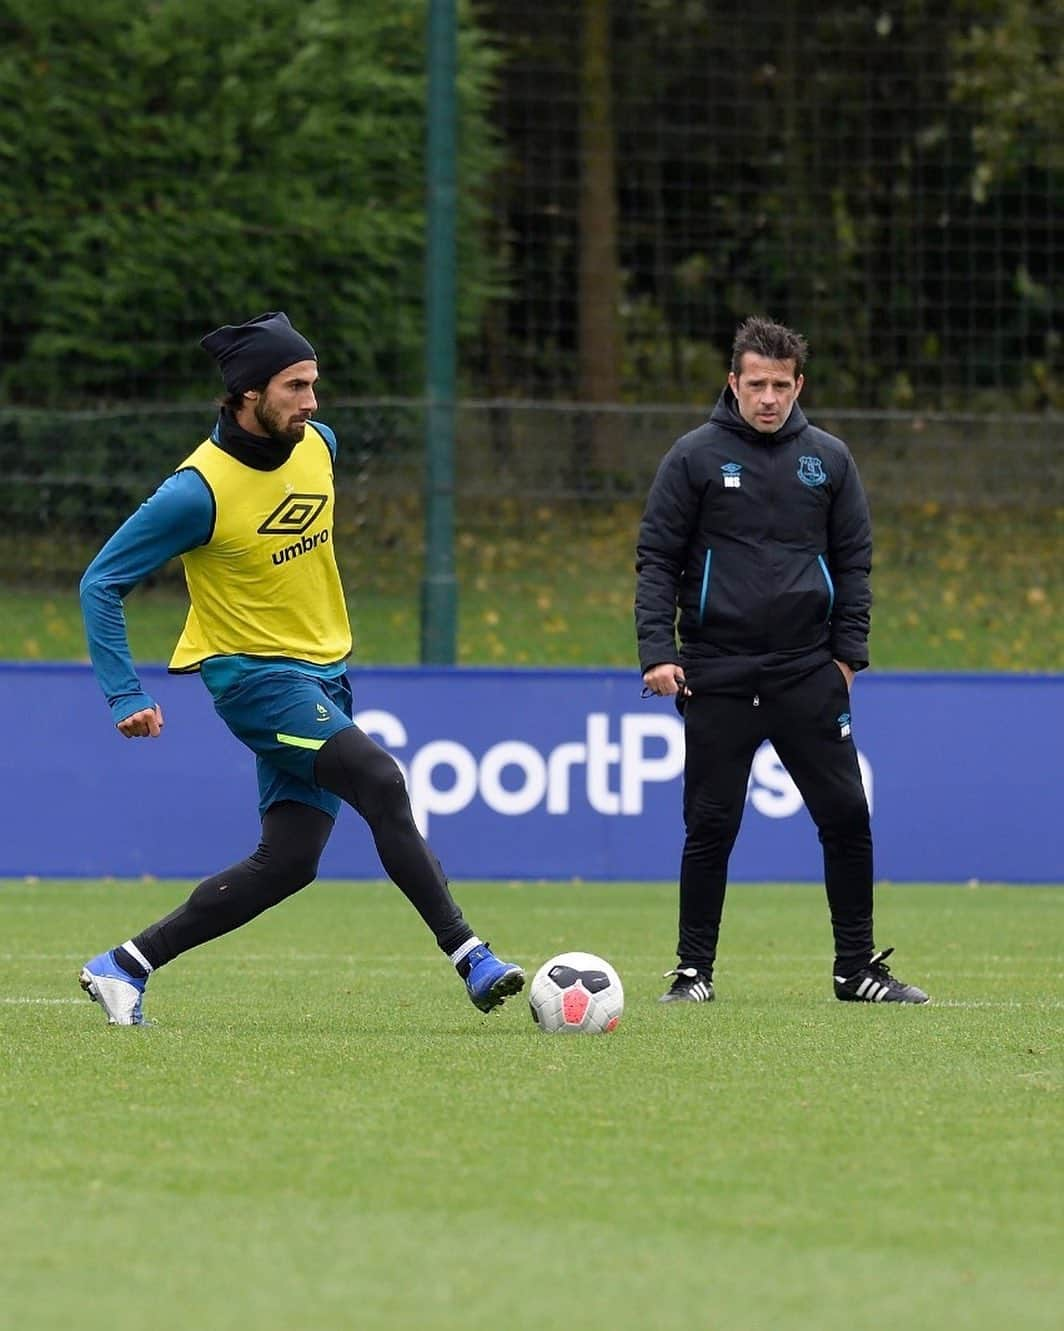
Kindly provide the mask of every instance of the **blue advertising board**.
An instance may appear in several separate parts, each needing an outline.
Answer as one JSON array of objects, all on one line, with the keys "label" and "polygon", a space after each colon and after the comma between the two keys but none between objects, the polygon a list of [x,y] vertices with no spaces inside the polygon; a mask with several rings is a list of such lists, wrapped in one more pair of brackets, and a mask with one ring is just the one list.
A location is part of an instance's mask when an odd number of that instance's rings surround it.
[{"label": "blue advertising board", "polygon": [[[451,878],[669,880],[677,874],[681,844],[682,723],[669,701],[642,698],[635,671],[384,668],[352,670],[357,723],[393,753],[405,772],[416,818]],[[0,664],[3,807],[0,876],[200,876],[241,858],[255,846],[258,830],[254,760],[219,721],[201,681],[147,666],[141,677],[163,706],[166,726],[160,739],[127,741],[118,736],[88,666]],[[1064,676],[864,674],[854,686],[854,734],[873,811],[877,878],[896,881],[1064,882],[1064,807],[1060,744],[1064,731]],[[769,745],[755,755],[743,824],[730,866],[733,880],[820,881],[822,869],[816,832],[792,783]],[[323,877],[378,878],[383,875],[368,831],[355,812],[344,809],[321,864]]]}]

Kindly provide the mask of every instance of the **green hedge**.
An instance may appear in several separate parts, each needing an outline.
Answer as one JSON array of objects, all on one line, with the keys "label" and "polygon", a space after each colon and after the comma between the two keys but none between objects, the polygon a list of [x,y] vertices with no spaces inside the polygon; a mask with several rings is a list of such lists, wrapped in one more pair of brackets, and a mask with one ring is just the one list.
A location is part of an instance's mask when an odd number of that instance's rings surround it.
[{"label": "green hedge", "polygon": [[[335,395],[421,390],[425,203],[425,5],[423,0],[393,0],[387,7],[326,0],[295,7],[272,0],[91,0],[4,0],[0,22],[0,400],[33,404],[203,398],[217,390],[217,374],[197,341],[212,327],[283,307],[317,347]],[[460,28],[459,331],[472,332],[495,280],[482,238],[482,186],[499,160],[486,113],[494,57],[468,20]]]}]

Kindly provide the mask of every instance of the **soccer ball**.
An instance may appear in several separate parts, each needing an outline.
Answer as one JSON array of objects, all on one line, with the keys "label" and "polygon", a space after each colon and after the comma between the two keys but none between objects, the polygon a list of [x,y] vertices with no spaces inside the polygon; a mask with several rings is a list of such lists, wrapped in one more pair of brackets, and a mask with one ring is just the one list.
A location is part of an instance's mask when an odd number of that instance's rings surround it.
[{"label": "soccer ball", "polygon": [[613,967],[599,956],[582,952],[568,952],[550,958],[537,971],[530,986],[529,1003],[532,1017],[539,1030],[549,1033],[560,1032],[599,1034],[615,1030],[623,1011],[624,998],[622,982]]}]

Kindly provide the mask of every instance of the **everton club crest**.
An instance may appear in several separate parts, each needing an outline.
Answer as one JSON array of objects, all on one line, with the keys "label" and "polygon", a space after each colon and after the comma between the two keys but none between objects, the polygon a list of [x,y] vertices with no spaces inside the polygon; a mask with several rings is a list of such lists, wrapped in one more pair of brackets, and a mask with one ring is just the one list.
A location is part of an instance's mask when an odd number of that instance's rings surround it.
[{"label": "everton club crest", "polygon": [[816,456],[801,456],[798,460],[798,477],[807,486],[814,487],[824,484],[828,478],[820,458]]}]

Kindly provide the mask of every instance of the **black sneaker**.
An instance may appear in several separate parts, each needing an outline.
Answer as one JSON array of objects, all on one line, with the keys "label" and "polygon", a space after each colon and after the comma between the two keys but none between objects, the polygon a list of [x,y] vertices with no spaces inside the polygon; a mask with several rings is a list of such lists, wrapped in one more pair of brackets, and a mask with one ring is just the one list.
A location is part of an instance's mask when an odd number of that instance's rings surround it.
[{"label": "black sneaker", "polygon": [[895,949],[889,948],[874,954],[868,964],[850,977],[834,975],[834,990],[836,998],[843,1001],[925,1004],[931,1001],[929,995],[916,986],[906,984],[891,975],[884,961]]},{"label": "black sneaker", "polygon": [[660,998],[659,1002],[666,1003],[679,1001],[688,1002],[706,1002],[713,1001],[715,996],[712,981],[705,975],[694,967],[681,967],[665,973],[666,977],[671,976],[675,977],[669,990]]}]

